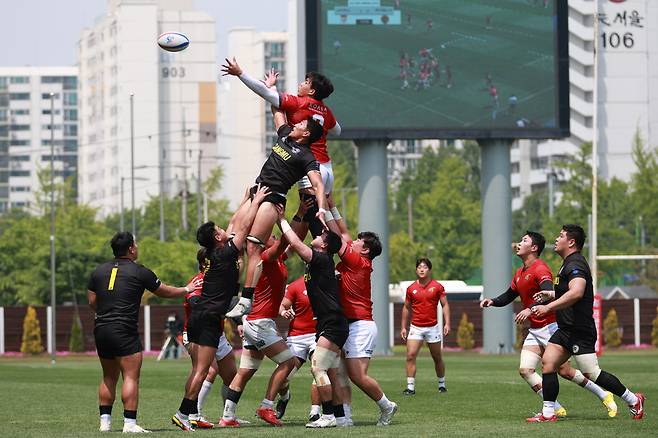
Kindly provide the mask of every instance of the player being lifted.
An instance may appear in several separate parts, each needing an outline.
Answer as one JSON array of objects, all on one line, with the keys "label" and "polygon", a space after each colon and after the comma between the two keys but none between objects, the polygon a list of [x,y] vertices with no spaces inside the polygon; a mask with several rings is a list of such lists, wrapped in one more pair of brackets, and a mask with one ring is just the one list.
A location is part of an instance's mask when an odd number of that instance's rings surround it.
[{"label": "player being lifted", "polygon": [[[314,197],[318,200],[323,194],[331,193],[333,186],[334,176],[330,158],[327,152],[326,141],[327,134],[340,135],[341,129],[330,109],[323,102],[333,91],[333,86],[328,78],[316,72],[307,73],[304,82],[299,84],[297,96],[286,93],[280,93],[276,90],[275,86],[278,73],[272,70],[268,74],[265,81],[257,80],[244,73],[234,58],[232,61],[226,58],[226,64],[221,67],[224,74],[236,76],[249,88],[262,97],[274,107],[280,109],[285,115],[287,122],[291,125],[295,125],[309,119],[317,120],[321,127],[321,135],[309,143],[312,152],[319,164],[319,170],[324,189],[322,194],[318,194],[315,186],[308,176],[303,176],[299,182],[300,195],[303,200]],[[314,237],[320,234],[324,228],[323,219],[316,220],[316,217],[323,217],[317,213],[322,206],[319,202],[311,208],[304,217],[304,221],[310,228],[311,232]],[[243,294],[238,306],[229,313],[230,317],[238,316],[249,312],[251,306],[250,295],[250,290],[253,286],[248,279],[245,285],[248,292]],[[250,271],[248,267],[248,276]]]},{"label": "player being lifted", "polygon": [[[542,379],[536,372],[549,339],[557,329],[556,317],[554,311],[542,317],[531,314],[531,307],[536,304],[533,296],[541,291],[553,291],[553,279],[550,269],[544,261],[539,258],[545,246],[545,239],[541,234],[531,231],[527,231],[520,241],[516,246],[516,254],[522,260],[523,264],[515,273],[510,286],[507,291],[493,299],[487,298],[481,301],[480,306],[484,308],[489,307],[502,307],[509,304],[519,297],[525,308],[515,316],[516,324],[522,324],[525,320],[530,320],[530,328],[521,351],[519,370],[520,375],[539,396],[543,398]],[[585,378],[583,374],[570,366],[566,361],[559,369],[560,376],[576,383],[592,392],[599,397],[608,410],[609,417],[616,417],[617,407],[612,394]],[[556,400],[555,409],[556,415],[562,417],[566,416],[567,412]]]}]

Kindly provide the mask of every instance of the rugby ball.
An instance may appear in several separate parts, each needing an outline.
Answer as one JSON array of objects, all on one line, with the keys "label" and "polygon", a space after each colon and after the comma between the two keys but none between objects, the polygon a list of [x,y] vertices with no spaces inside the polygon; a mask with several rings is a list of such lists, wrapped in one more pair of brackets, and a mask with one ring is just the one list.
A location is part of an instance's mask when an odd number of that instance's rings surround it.
[{"label": "rugby ball", "polygon": [[189,46],[189,40],[187,36],[181,33],[175,32],[165,32],[158,37],[157,42],[160,47],[164,50],[171,52],[178,52],[183,50]]}]

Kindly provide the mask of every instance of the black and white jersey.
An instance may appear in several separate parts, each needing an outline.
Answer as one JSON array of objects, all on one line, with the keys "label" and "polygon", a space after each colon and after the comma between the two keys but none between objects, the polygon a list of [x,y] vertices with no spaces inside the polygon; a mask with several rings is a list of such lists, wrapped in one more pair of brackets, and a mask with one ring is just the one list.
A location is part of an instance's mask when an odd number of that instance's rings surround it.
[{"label": "black and white jersey", "polygon": [[285,196],[291,187],[310,171],[319,171],[319,164],[308,145],[301,145],[289,139],[288,136],[292,129],[289,125],[284,125],[279,128],[277,141],[274,145],[268,158],[262,167],[259,175],[256,180],[256,183],[269,187],[270,191],[274,193],[278,193]]},{"label": "black and white jersey", "polygon": [[205,271],[202,292],[197,305],[193,308],[218,316],[223,316],[227,312],[231,299],[237,292],[236,285],[239,285],[239,273],[238,260],[240,252],[234,245],[231,239],[221,248],[216,248],[207,255],[209,265]]},{"label": "black and white jersey", "polygon": [[314,314],[318,320],[322,320],[327,315],[338,313],[343,313],[340,303],[338,288],[338,282],[335,276],[335,268],[333,257],[329,254],[325,252],[319,252],[313,249],[311,260],[307,263],[304,278],[308,297]]},{"label": "black and white jersey", "polygon": [[591,272],[589,265],[583,255],[579,252],[575,252],[565,258],[556,278],[554,287],[556,299],[564,295],[569,289],[569,282],[575,278],[583,278],[586,282],[585,292],[582,298],[568,308],[562,309],[556,311],[556,318],[559,328],[581,331],[588,331],[595,330],[595,325],[593,317],[593,286]]},{"label": "black and white jersey", "polygon": [[138,330],[139,310],[142,296],[145,289],[153,292],[160,287],[161,282],[151,270],[127,258],[118,258],[99,265],[91,274],[87,289],[96,294],[96,313],[95,326],[97,327],[109,324],[119,324],[131,329]]}]

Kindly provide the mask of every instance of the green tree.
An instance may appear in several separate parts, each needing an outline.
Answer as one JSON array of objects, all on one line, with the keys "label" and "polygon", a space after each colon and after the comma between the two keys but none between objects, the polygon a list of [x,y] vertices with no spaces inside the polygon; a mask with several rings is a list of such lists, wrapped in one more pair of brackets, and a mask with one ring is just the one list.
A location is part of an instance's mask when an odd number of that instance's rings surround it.
[{"label": "green tree", "polygon": [[41,337],[39,321],[35,310],[32,306],[28,306],[23,323],[23,330],[21,348],[21,352],[24,354],[40,354],[43,350],[43,346],[41,341]]},{"label": "green tree", "polygon": [[84,352],[84,338],[81,321],[78,313],[76,309],[73,318],[69,342],[69,352]]}]

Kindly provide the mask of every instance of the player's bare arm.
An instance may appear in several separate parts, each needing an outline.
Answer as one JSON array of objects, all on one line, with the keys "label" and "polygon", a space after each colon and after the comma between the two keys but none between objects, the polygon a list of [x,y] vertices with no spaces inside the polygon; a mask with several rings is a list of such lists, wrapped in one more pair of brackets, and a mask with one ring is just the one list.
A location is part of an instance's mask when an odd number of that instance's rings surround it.
[{"label": "player's bare arm", "polygon": [[238,64],[234,56],[232,60],[225,59],[226,64],[221,66],[221,70],[224,76],[228,75],[237,76],[246,86],[271,104],[278,107],[280,104],[280,98],[276,89],[268,87],[263,81],[253,78],[244,72]]},{"label": "player's bare arm", "polygon": [[96,295],[96,293],[92,291],[88,290],[87,293],[88,303],[91,309],[95,312],[97,308]]},{"label": "player's bare arm", "polygon": [[569,290],[558,299],[551,302],[545,305],[532,306],[532,312],[539,317],[543,317],[549,312],[566,308],[571,306],[583,297],[586,286],[586,280],[580,277],[572,279],[569,283]]},{"label": "player's bare arm", "polygon": [[318,206],[318,212],[315,216],[318,218],[325,228],[327,228],[327,225],[325,221],[325,214],[327,205],[326,200],[325,190],[321,175],[319,171],[309,171],[307,175],[313,187],[315,194]]},{"label": "player's bare arm", "polygon": [[442,309],[443,319],[444,324],[443,331],[444,336],[446,336],[450,333],[451,329],[450,322],[450,309],[447,297],[444,295],[440,297]]},{"label": "player's bare arm", "polygon": [[273,115],[273,119],[275,130],[278,131],[280,127],[286,124],[287,123],[285,113],[273,105],[272,104],[271,109]]},{"label": "player's bare arm", "polygon": [[157,296],[163,298],[171,298],[184,297],[188,293],[194,290],[198,287],[203,284],[203,279],[195,279],[185,286],[183,287],[177,287],[171,286],[161,283],[159,287],[153,293]]},{"label": "player's bare arm", "polygon": [[306,262],[310,262],[312,257],[312,249],[303,243],[288,223],[282,216],[282,212],[279,212],[279,216],[278,225],[282,232],[284,236],[288,239],[290,247]]},{"label": "player's bare arm", "polygon": [[279,311],[279,315],[286,319],[290,320],[294,319],[295,315],[295,313],[292,308],[292,303],[288,298],[284,297],[280,305]]},{"label": "player's bare arm", "polygon": [[400,333],[402,340],[407,341],[407,329],[409,321],[409,316],[411,312],[410,305],[409,301],[405,301],[402,311],[401,320],[401,329]]}]

